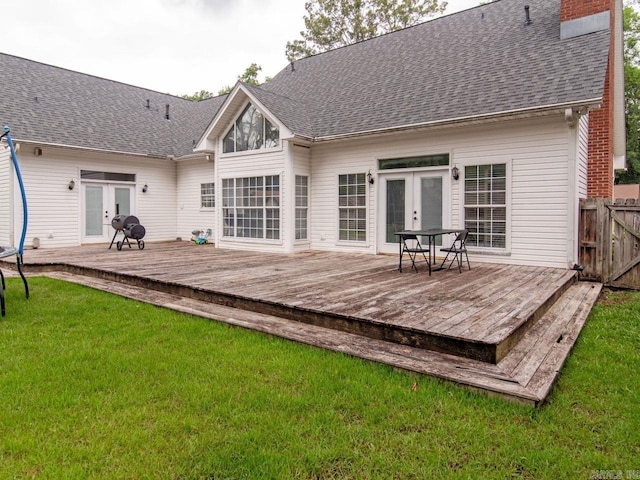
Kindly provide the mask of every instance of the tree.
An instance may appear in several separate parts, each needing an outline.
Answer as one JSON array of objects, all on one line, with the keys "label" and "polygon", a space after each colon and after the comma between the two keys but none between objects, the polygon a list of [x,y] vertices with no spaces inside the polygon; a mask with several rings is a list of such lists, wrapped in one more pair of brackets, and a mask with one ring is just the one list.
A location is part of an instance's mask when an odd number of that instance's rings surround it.
[{"label": "tree", "polygon": [[383,34],[411,26],[421,22],[432,16],[444,12],[447,4],[438,0],[313,0],[305,3],[307,15],[303,16],[306,30],[299,32],[302,38],[286,43],[286,55],[290,61],[371,38]]},{"label": "tree", "polygon": [[639,138],[640,130],[640,15],[632,6],[628,5],[624,9],[624,64],[625,98],[626,148],[627,171],[616,171],[616,183],[628,184],[633,183],[640,183],[640,142]]},{"label": "tree", "polygon": [[198,101],[205,100],[211,98],[215,96],[214,94],[206,90],[202,90],[200,91],[195,93],[191,95],[186,94],[181,97],[192,101]]},{"label": "tree", "polygon": [[[244,73],[238,76],[238,80],[248,84],[258,86],[260,83],[257,76],[262,69],[263,68],[255,63],[253,63],[245,69]],[[233,87],[227,86],[218,91],[218,95],[223,95],[231,92]],[[265,81],[269,81],[268,77]]]}]

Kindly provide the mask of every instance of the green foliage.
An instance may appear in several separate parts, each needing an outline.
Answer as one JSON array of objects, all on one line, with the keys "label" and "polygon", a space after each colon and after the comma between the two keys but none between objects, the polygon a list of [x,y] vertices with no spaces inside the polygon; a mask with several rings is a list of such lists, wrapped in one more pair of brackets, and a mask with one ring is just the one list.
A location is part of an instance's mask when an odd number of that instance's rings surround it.
[{"label": "green foliage", "polygon": [[360,41],[417,24],[436,14],[444,12],[447,3],[436,0],[314,0],[304,3],[308,14],[304,16],[305,30],[300,32],[302,38],[286,43],[286,55],[290,61]]},{"label": "green foliage", "polygon": [[616,171],[616,183],[628,184],[633,183],[640,183],[640,143],[639,138],[640,130],[640,15],[632,6],[627,5],[624,9],[624,63],[625,97],[626,129],[626,143],[627,171]]},{"label": "green foliage", "polygon": [[607,292],[597,305],[566,364],[546,406],[536,410],[481,395],[427,377],[400,372],[386,366],[185,315],[64,282],[31,277],[32,297],[26,300],[20,279],[8,278],[8,313],[0,322],[0,478],[111,478],[162,479],[195,478],[408,479],[438,478],[527,479],[594,478],[599,472],[637,472],[640,455],[640,370],[637,363],[640,346],[640,293]]},{"label": "green foliage", "polygon": [[[260,84],[258,77],[259,73],[263,68],[255,63],[253,63],[245,69],[244,73],[237,77],[239,81],[252,85],[256,86]],[[232,86],[226,86],[218,91],[218,95],[222,95],[227,94],[231,92],[233,88]],[[265,81],[269,81],[268,77]]]},{"label": "green foliage", "polygon": [[187,95],[189,94],[182,95],[182,98],[189,100],[199,102],[197,101],[205,100],[211,98],[215,96],[213,93],[206,90],[201,90],[198,92],[193,93],[195,94]]}]

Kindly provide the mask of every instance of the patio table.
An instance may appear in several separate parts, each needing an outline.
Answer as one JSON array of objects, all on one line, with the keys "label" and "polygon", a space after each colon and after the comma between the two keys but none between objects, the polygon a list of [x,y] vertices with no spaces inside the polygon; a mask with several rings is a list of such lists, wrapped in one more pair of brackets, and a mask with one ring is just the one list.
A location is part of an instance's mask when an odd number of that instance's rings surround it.
[{"label": "patio table", "polygon": [[[440,235],[453,234],[457,234],[465,231],[461,229],[441,228],[431,228],[433,229],[415,230],[405,230],[393,233],[399,238],[399,271],[402,271],[403,244],[407,236],[415,235],[427,238],[427,243],[429,251],[428,254],[428,260],[431,265],[435,265],[435,249],[436,237]],[[442,270],[443,266],[441,265],[434,270]],[[429,275],[431,275],[431,268],[429,271]]]}]

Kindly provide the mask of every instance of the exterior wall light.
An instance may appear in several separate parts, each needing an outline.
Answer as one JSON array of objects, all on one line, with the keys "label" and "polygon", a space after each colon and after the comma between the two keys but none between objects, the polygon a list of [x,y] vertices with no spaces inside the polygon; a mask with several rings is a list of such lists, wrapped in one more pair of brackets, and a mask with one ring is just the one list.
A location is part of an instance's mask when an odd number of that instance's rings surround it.
[{"label": "exterior wall light", "polygon": [[454,166],[452,169],[452,176],[454,180],[458,180],[459,178],[459,170],[457,166]]},{"label": "exterior wall light", "polygon": [[71,179],[68,184],[68,188],[70,191],[74,190],[75,186],[75,181],[72,179]]},{"label": "exterior wall light", "polygon": [[145,184],[142,189],[142,192],[145,193],[148,191],[148,186],[149,185]]},{"label": "exterior wall light", "polygon": [[368,183],[372,185],[374,184],[374,180],[373,176],[371,172],[371,170],[369,170],[367,174],[367,179]]}]

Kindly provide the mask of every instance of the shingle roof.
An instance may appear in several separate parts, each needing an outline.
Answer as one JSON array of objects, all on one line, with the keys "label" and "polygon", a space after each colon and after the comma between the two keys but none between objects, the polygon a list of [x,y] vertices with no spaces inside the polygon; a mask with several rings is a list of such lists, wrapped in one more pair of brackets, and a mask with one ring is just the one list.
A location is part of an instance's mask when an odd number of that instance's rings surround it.
[{"label": "shingle roof", "polygon": [[[499,0],[488,4],[356,44],[294,62],[294,72],[289,66],[260,88],[287,98],[288,104],[305,104],[310,121],[286,125],[295,133],[312,137],[323,137],[449,120],[516,110],[597,99],[602,96],[609,49],[609,30],[566,40],[560,40],[559,0]],[[524,4],[529,4],[533,23],[525,27]],[[264,100],[268,109],[287,108],[275,101]]]},{"label": "shingle roof", "polygon": [[[259,87],[244,86],[295,134],[315,138],[336,136],[453,120],[556,105],[577,104],[598,101],[603,93],[611,33],[604,31],[565,40],[560,39],[559,0],[498,0],[488,4],[359,43],[296,61],[293,70],[288,66],[269,82]],[[14,138],[19,139],[160,156],[189,154],[223,104],[226,96],[196,102],[0,53],[0,124],[10,124]],[[533,23],[525,27],[524,4],[529,4]],[[170,104],[170,121],[165,120],[165,104]]]},{"label": "shingle roof", "polygon": [[[13,137],[17,139],[157,156],[173,155],[178,156],[191,153],[193,149],[193,142],[199,140],[207,125],[224,101],[224,97],[217,97],[199,102],[194,102],[173,96],[0,53],[0,123],[11,127]],[[169,103],[169,121],[164,117]]]}]

